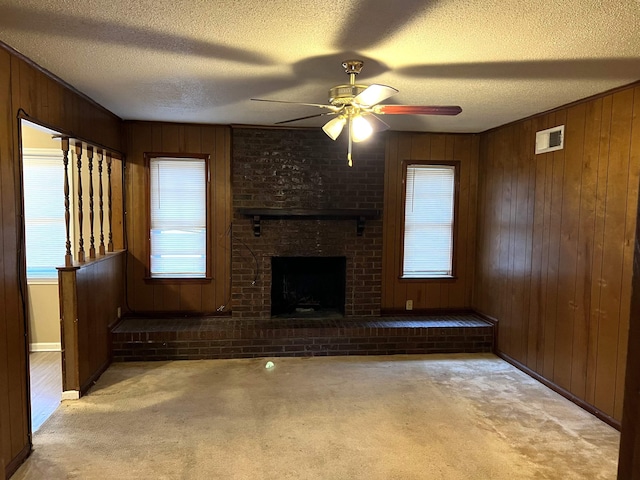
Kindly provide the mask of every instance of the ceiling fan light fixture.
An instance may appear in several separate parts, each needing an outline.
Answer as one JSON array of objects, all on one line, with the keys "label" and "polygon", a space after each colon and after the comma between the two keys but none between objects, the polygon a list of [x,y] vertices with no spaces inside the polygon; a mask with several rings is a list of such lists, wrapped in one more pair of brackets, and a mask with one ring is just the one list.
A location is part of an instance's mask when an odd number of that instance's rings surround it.
[{"label": "ceiling fan light fixture", "polygon": [[348,164],[352,167],[352,149],[353,143],[364,141],[374,133],[386,130],[390,127],[376,115],[382,114],[399,115],[458,115],[463,110],[458,106],[393,105],[379,104],[384,100],[398,93],[397,89],[386,85],[376,84],[368,85],[356,84],[355,79],[363,67],[363,60],[345,60],[342,65],[349,76],[349,84],[337,85],[329,89],[329,104],[294,102],[289,100],[251,99],[257,101],[311,106],[328,110],[322,113],[310,115],[283,121],[276,123],[281,124],[310,119],[322,116],[335,115],[333,119],[327,122],[321,129],[334,141],[339,137],[346,125],[348,125]]},{"label": "ceiling fan light fixture", "polygon": [[346,124],[347,120],[345,116],[341,115],[341,116],[334,118],[325,124],[322,128],[325,133],[334,141],[338,138]]},{"label": "ceiling fan light fixture", "polygon": [[362,115],[358,114],[353,117],[351,121],[351,127],[350,131],[352,140],[357,143],[363,141],[367,139],[371,136],[373,132],[373,128],[370,122]]}]

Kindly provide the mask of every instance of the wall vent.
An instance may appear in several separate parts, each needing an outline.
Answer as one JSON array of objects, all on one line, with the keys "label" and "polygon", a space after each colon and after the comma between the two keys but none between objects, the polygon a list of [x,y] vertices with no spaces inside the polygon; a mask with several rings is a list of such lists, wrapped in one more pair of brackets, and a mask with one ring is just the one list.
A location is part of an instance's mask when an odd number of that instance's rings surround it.
[{"label": "wall vent", "polygon": [[559,126],[536,132],[535,154],[540,154],[563,149],[564,145],[564,125]]}]

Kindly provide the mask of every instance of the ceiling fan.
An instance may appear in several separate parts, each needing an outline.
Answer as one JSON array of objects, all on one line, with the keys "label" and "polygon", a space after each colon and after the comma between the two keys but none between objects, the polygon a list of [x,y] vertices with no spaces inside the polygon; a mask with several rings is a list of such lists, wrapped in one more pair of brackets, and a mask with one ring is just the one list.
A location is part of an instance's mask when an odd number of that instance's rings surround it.
[{"label": "ceiling fan", "polygon": [[393,87],[377,84],[367,85],[355,84],[355,78],[362,70],[364,62],[360,60],[347,60],[341,63],[349,77],[349,84],[333,86],[329,91],[329,104],[322,104],[252,98],[251,100],[257,101],[303,105],[321,108],[329,111],[279,122],[275,124],[283,124],[323,116],[335,116],[322,127],[324,132],[332,139],[336,140],[347,125],[349,135],[348,140],[348,152],[347,157],[349,166],[352,166],[352,143],[362,141],[368,138],[373,132],[386,130],[390,126],[375,115],[392,114],[429,115],[457,115],[463,111],[460,106],[426,106],[404,105],[380,105],[379,103],[399,92]]}]

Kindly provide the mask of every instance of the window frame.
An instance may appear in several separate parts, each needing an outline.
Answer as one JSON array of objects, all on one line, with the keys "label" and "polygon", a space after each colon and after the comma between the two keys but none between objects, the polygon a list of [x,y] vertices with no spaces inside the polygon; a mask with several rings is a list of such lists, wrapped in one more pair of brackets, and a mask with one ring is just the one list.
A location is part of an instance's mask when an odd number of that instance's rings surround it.
[{"label": "window frame", "polygon": [[[150,152],[144,152],[145,180],[146,222],[146,241],[145,264],[145,281],[149,283],[169,283],[173,284],[190,283],[208,283],[212,281],[211,272],[211,242],[210,238],[211,228],[210,212],[211,196],[211,188],[210,155],[201,153]],[[184,277],[180,276],[172,277],[154,277],[151,273],[151,183],[150,178],[151,172],[150,165],[153,158],[197,159],[205,161],[205,236],[205,277]]]},{"label": "window frame", "polygon": [[[456,160],[404,160],[402,163],[402,182],[401,225],[399,267],[398,279],[403,282],[448,282],[457,280],[457,255],[459,208],[460,172],[461,162]],[[404,276],[405,218],[407,195],[407,190],[406,185],[408,168],[413,165],[442,166],[447,166],[454,167],[454,184],[452,242],[452,246],[451,263],[452,261],[451,275],[443,276],[407,277]]]}]

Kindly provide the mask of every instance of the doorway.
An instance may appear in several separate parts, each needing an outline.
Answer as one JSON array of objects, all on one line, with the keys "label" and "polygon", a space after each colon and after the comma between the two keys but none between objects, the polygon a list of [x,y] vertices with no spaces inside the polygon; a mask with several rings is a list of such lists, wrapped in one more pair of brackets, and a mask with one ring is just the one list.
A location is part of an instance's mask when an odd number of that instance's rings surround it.
[{"label": "doorway", "polygon": [[25,273],[27,289],[25,293],[28,316],[31,424],[32,432],[36,431],[60,404],[62,393],[62,368],[57,267],[64,264],[64,251],[66,236],[64,217],[64,198],[62,153],[59,139],[54,138],[57,132],[23,119],[20,124],[21,132],[22,177],[24,205],[24,224],[26,267]]}]

